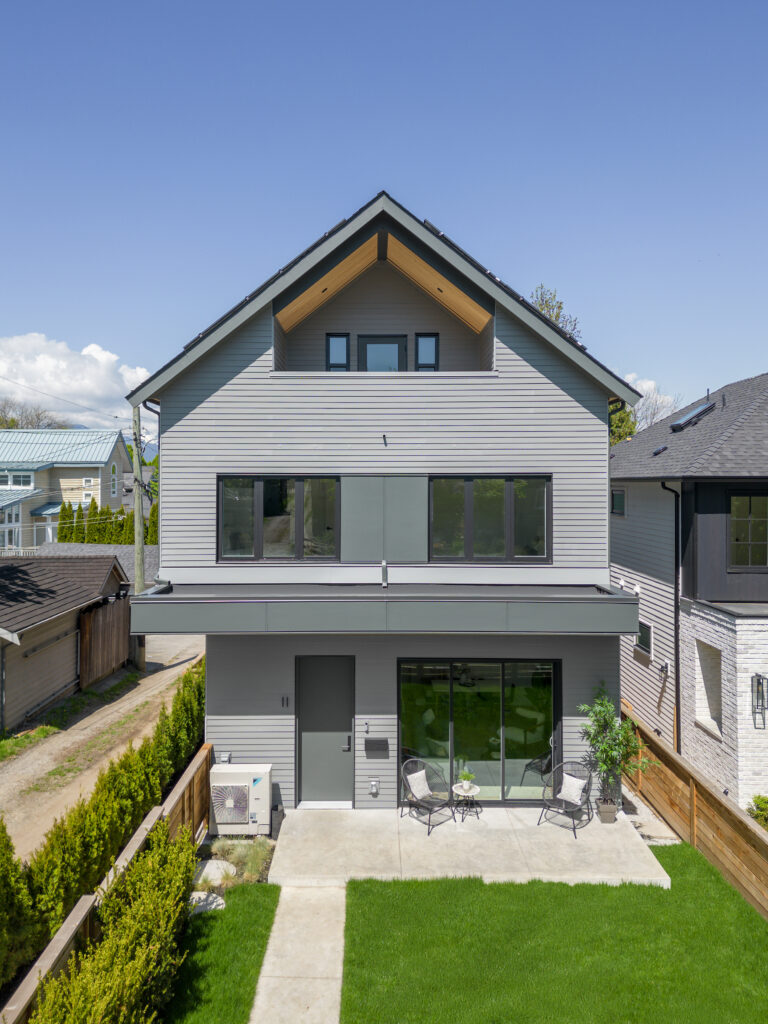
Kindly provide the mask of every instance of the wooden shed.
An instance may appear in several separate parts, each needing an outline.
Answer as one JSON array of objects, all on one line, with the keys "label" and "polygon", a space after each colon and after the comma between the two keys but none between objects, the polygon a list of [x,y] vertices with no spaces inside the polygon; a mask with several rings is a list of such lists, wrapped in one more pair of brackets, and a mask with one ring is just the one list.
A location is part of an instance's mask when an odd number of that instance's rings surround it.
[{"label": "wooden shed", "polygon": [[128,579],[118,559],[109,554],[77,557],[5,558],[0,562],[0,732],[13,728],[36,715],[53,702],[106,676],[128,660],[129,638]]}]

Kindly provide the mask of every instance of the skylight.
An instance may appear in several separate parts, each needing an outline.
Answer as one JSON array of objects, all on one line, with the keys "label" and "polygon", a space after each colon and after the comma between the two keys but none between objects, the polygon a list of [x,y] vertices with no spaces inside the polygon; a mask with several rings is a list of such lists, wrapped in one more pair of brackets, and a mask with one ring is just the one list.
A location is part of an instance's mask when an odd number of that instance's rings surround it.
[{"label": "skylight", "polygon": [[681,431],[687,427],[696,423],[705,415],[715,408],[715,402],[707,402],[700,405],[671,424],[670,428],[672,432],[677,432]]}]

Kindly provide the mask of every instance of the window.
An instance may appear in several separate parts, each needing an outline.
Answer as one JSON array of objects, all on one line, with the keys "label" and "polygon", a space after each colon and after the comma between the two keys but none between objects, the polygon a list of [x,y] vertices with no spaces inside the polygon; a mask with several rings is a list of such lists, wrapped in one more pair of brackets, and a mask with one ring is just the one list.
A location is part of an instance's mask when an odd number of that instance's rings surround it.
[{"label": "window", "polygon": [[93,498],[93,493],[90,491],[84,491],[83,494],[83,500],[85,501],[89,501]]},{"label": "window", "polygon": [[219,557],[223,560],[258,560],[281,559],[334,560],[339,559],[339,535],[340,507],[338,478],[236,477],[221,477],[219,481]]},{"label": "window", "polygon": [[21,487],[26,488],[32,486],[32,474],[20,474],[16,473],[12,475],[12,487]]},{"label": "window", "polygon": [[347,372],[350,368],[350,359],[349,334],[326,334],[326,370],[330,372]]},{"label": "window", "polygon": [[9,474],[0,474],[0,487],[9,487]]},{"label": "window", "polygon": [[696,694],[696,719],[708,728],[719,734],[722,727],[722,654],[720,650],[696,638],[695,645],[695,663],[694,667]]},{"label": "window", "polygon": [[639,623],[639,629],[635,643],[636,648],[649,656],[652,656],[652,626],[640,620]]},{"label": "window", "polygon": [[110,493],[113,498],[117,495],[117,469],[116,464],[112,463],[110,470]]},{"label": "window", "polygon": [[358,367],[359,371],[376,372],[404,372],[407,368],[407,336],[366,336],[360,335],[358,339]]},{"label": "window", "polygon": [[83,478],[82,484],[83,483],[83,488],[88,488],[93,486],[93,478]]},{"label": "window", "polygon": [[434,561],[546,561],[550,556],[551,479],[546,477],[479,477],[475,478],[443,477],[430,480],[430,558]]},{"label": "window", "polygon": [[610,508],[611,514],[619,516],[625,516],[626,500],[626,494],[624,489],[611,489],[611,503]]},{"label": "window", "polygon": [[416,371],[421,372],[437,372],[439,364],[438,352],[439,346],[439,335],[435,334],[416,334],[416,343],[415,366]]},{"label": "window", "polygon": [[731,494],[730,499],[729,538],[729,568],[743,571],[768,569],[768,494]]}]

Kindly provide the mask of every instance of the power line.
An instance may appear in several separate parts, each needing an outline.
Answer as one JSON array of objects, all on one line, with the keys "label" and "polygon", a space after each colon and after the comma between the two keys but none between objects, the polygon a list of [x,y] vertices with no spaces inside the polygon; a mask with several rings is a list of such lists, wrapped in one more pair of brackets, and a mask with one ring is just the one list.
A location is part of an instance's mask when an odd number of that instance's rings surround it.
[{"label": "power line", "polygon": [[43,390],[19,381],[0,375],[0,379],[12,384],[35,392],[49,398],[66,403],[103,416],[109,416],[109,418],[130,422],[130,417],[104,413],[103,410],[99,410],[81,403],[49,393]]}]

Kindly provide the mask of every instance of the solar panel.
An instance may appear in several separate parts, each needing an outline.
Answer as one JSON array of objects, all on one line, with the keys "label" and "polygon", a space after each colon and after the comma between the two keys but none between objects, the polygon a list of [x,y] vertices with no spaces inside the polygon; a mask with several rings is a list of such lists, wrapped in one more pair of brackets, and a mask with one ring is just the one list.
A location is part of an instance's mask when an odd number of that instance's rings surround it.
[{"label": "solar panel", "polygon": [[697,407],[679,419],[673,422],[670,426],[671,431],[678,432],[695,423],[710,411],[715,408],[715,402],[707,402]]}]

